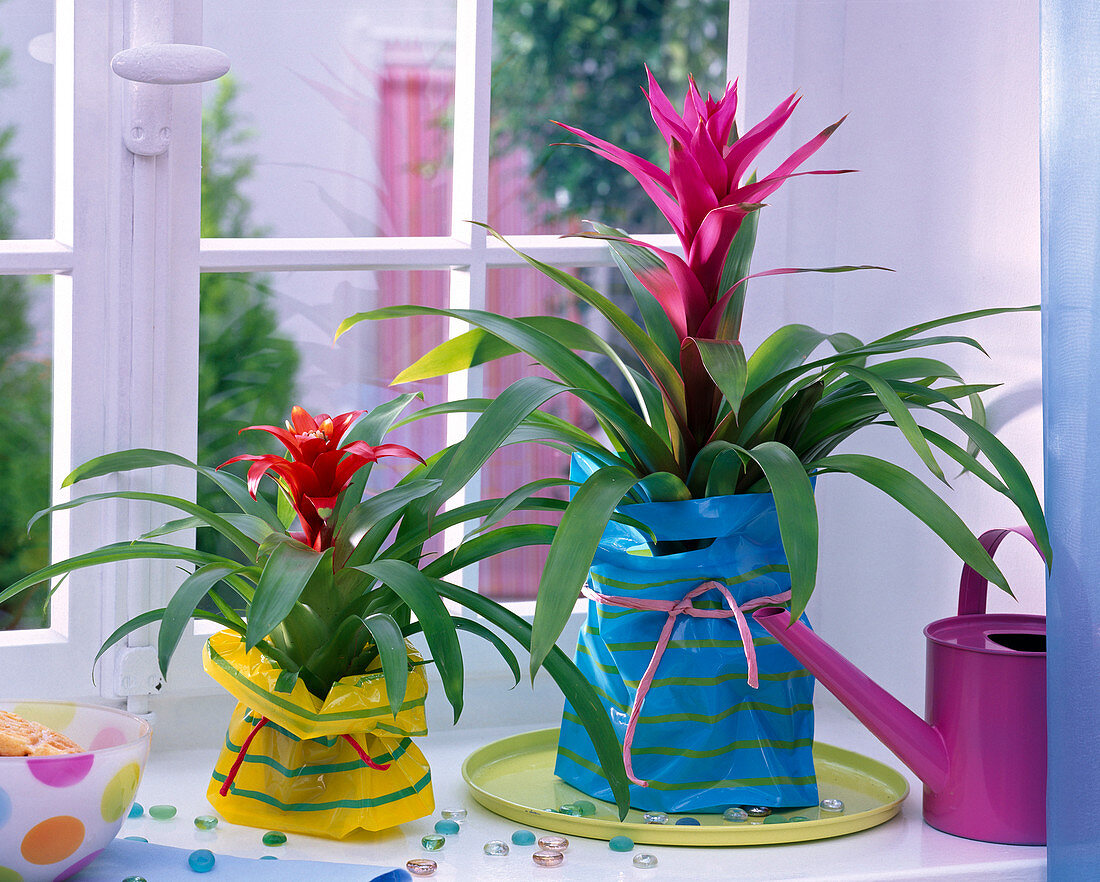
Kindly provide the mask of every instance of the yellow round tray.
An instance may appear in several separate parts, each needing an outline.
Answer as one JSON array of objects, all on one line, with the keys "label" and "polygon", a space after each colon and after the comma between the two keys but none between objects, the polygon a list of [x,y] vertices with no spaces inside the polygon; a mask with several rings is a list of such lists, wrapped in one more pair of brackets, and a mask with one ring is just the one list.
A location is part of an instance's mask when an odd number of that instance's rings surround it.
[{"label": "yellow round tray", "polygon": [[[890,767],[860,754],[816,741],[813,750],[820,795],[842,799],[846,807],[842,814],[823,813],[817,806],[777,811],[764,822],[729,823],[720,815],[692,814],[700,826],[675,824],[682,815],[671,814],[667,825],[646,824],[640,811],[631,809],[625,821],[620,823],[615,805],[588,797],[554,775],[558,729],[546,729],[503,738],[476,750],[463,763],[462,774],[476,801],[488,810],[522,824],[564,834],[606,840],[617,835],[629,835],[637,844],[704,846],[778,844],[828,838],[874,827],[894,817],[910,789],[904,777]],[[588,799],[596,805],[595,816],[580,817],[561,814],[549,809],[579,799]],[[808,820],[791,821],[800,816]]]}]

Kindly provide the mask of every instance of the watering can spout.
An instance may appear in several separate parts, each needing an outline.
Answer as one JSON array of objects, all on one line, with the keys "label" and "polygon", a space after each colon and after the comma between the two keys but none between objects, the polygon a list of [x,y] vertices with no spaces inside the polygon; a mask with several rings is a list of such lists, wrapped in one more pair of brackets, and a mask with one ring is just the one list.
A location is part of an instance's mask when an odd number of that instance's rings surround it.
[{"label": "watering can spout", "polygon": [[801,622],[791,623],[789,612],[781,607],[765,607],[754,612],[754,618],[796,658],[934,792],[942,789],[948,778],[949,764],[946,746],[940,733],[879,686]]}]

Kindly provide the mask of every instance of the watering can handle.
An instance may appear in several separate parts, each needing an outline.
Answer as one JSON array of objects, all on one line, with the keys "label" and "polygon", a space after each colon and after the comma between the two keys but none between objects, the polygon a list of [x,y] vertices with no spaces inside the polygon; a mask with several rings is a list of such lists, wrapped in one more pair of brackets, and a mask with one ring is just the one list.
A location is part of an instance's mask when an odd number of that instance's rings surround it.
[{"label": "watering can handle", "polygon": [[[962,572],[959,595],[958,616],[986,613],[987,580],[966,563]],[[1031,530],[1025,526],[992,529],[982,534],[979,540],[990,556],[994,555],[1004,538],[1012,532],[1026,538],[1041,556],[1043,556]]]}]

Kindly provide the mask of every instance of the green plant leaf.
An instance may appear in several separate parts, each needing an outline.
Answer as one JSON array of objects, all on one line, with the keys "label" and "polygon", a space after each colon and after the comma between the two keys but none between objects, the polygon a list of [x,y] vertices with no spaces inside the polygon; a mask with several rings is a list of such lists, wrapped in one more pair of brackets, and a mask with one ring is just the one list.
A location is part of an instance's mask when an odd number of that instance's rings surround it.
[{"label": "green plant leaf", "polygon": [[613,511],[638,481],[638,477],[626,468],[604,467],[594,472],[577,491],[565,510],[545,563],[538,590],[531,647],[531,678],[547,657],[568,620],[604,530]]},{"label": "green plant leaf", "polygon": [[663,265],[659,258],[649,250],[641,246],[622,241],[620,237],[629,236],[625,231],[589,220],[596,232],[605,237],[614,261],[621,273],[637,305],[649,336],[673,366],[678,365],[680,344],[672,325],[660,304],[650,291],[639,281],[636,271],[643,272],[657,268]]},{"label": "green plant leaf", "polygon": [[[480,637],[493,645],[507,664],[514,678],[513,688],[521,681],[521,669],[518,661],[511,649],[498,635],[475,620],[461,617],[451,617],[457,630],[466,632]],[[410,636],[423,630],[421,623],[415,622],[405,630],[406,636]]]},{"label": "green plant leaf", "polygon": [[215,483],[234,501],[243,512],[263,518],[275,528],[281,529],[281,525],[270,506],[263,499],[252,499],[243,480],[229,473],[198,465],[177,454],[166,451],[142,448],[136,448],[103,455],[92,459],[73,470],[62,482],[62,488],[80,481],[124,471],[173,465],[193,470]]},{"label": "green plant leaf", "polygon": [[214,554],[197,551],[192,548],[164,544],[135,541],[111,544],[52,564],[39,570],[9,586],[0,593],[0,603],[45,580],[64,575],[75,570],[103,564],[129,560],[158,559],[178,560],[197,564],[220,563],[236,566],[239,562]]},{"label": "green plant leaf", "polygon": [[[242,513],[221,513],[220,517],[242,532],[258,545],[263,542],[275,529],[262,518]],[[207,526],[205,522],[198,518],[189,517],[172,520],[143,534],[139,538],[145,540],[156,538],[185,530]]]},{"label": "green plant leaf", "polygon": [[[750,273],[750,264],[755,245],[759,220],[759,212],[751,211],[744,217],[727,254],[718,290],[724,295],[735,283],[746,278]],[[748,283],[742,280],[736,291],[730,296],[718,325],[716,336],[720,339],[736,340],[740,338],[742,318]],[[755,183],[756,175],[754,171],[746,183]]]},{"label": "green plant leaf", "polygon": [[[601,313],[622,336],[634,350],[663,392],[681,430],[686,432],[686,398],[682,379],[673,361],[669,359],[653,339],[613,302],[590,286],[561,270],[530,257],[512,246],[506,239],[486,224],[479,224],[531,265]],[[589,385],[577,383],[562,375],[562,379],[575,385]],[[540,359],[540,363],[558,373]]]},{"label": "green plant leaf", "polygon": [[173,594],[165,608],[157,642],[158,661],[162,674],[166,677],[171,658],[178,645],[186,626],[191,620],[199,603],[213,588],[227,576],[239,571],[245,567],[231,567],[221,564],[209,564],[199,568],[185,579]]},{"label": "green plant leaf", "polygon": [[1011,595],[1007,580],[978,540],[958,515],[934,492],[906,470],[892,463],[873,457],[857,454],[836,454],[821,459],[810,465],[814,469],[849,473],[887,493],[930,528],[966,563],[987,579]]},{"label": "green plant leaf", "polygon": [[84,496],[64,502],[38,512],[32,517],[28,525],[28,530],[41,518],[54,512],[70,509],[91,502],[113,499],[124,499],[157,503],[186,512],[206,526],[214,529],[232,543],[250,558],[254,556],[259,544],[223,517],[192,502],[171,495],[134,491],[118,490]]},{"label": "green plant leaf", "polygon": [[501,499],[492,510],[477,527],[467,532],[463,538],[463,542],[482,532],[489,529],[514,512],[519,505],[525,500],[541,490],[558,487],[580,486],[575,482],[563,477],[550,477],[532,481],[522,485]]},{"label": "green plant leaf", "polygon": [[909,409],[887,381],[870,371],[850,365],[840,366],[841,370],[867,384],[880,401],[912,448],[933,474],[945,484],[948,483]]},{"label": "green plant leaf", "polygon": [[871,345],[905,339],[926,331],[974,319],[997,315],[1020,312],[1037,312],[1040,308],[1039,304],[1022,307],[1004,307],[988,308],[960,313],[928,321],[902,329],[873,341]]},{"label": "green plant leaf", "polygon": [[415,480],[384,491],[357,505],[348,512],[335,536],[335,559],[337,567],[369,562],[369,557],[358,558],[356,552],[359,545],[369,530],[391,515],[403,513],[405,509],[412,501],[423,498],[438,489],[443,482],[439,480]]},{"label": "green plant leaf", "polygon": [[251,650],[288,617],[309,581],[322,565],[332,569],[333,549],[319,553],[299,542],[280,542],[274,547],[264,567],[256,587],[254,599],[248,612],[245,651]]},{"label": "green plant leaf", "polygon": [[452,618],[436,591],[435,581],[427,577],[411,564],[405,561],[382,559],[355,568],[381,581],[403,601],[422,624],[428,645],[440,674],[446,696],[454,711],[454,722],[458,721],[463,705],[463,664],[461,650]]},{"label": "green plant leaf", "polygon": [[1017,506],[1034,535],[1047,563],[1048,571],[1052,563],[1053,554],[1046,524],[1041,505],[1027,471],[1011,451],[991,432],[977,421],[958,413],[937,408],[930,408],[946,418],[964,432],[970,441],[987,459],[1000,476],[1009,490],[1008,496]]},{"label": "green plant leaf", "polygon": [[734,495],[737,491],[737,486],[742,474],[742,459],[734,446],[730,444],[730,449],[719,451],[712,461],[706,475],[706,482],[703,495],[707,497],[727,495]]},{"label": "green plant leaf", "polygon": [[634,489],[644,491],[647,501],[658,502],[681,501],[691,499],[691,493],[686,484],[678,477],[667,472],[654,472],[647,475],[637,482]]},{"label": "green plant leaf", "polygon": [[738,412],[745,392],[747,380],[747,364],[743,348],[739,342],[726,340],[708,340],[693,338],[688,338],[697,348],[702,362],[708,373],[725,398],[734,414]]},{"label": "green plant leaf", "polygon": [[818,559],[818,520],[813,487],[804,466],[792,450],[779,442],[765,442],[741,453],[757,463],[767,479],[775,502],[783,547],[789,564],[791,580],[791,618],[795,619],[802,614],[814,589]]},{"label": "green plant leaf", "polygon": [[[611,787],[619,812],[620,821],[625,819],[630,803],[629,787],[622,756],[622,749],[602,703],[589,682],[565,653],[555,645],[551,645],[543,665],[572,705],[592,741],[601,767]],[[490,599],[477,593],[445,581],[436,581],[435,588],[439,595],[454,602],[484,618],[530,651],[533,639],[533,628],[524,619]]]}]

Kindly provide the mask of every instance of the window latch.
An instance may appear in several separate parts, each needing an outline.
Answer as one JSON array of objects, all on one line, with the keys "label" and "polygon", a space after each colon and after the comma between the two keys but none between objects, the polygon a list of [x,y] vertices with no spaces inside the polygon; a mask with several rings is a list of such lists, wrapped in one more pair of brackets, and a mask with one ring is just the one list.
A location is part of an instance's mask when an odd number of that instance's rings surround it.
[{"label": "window latch", "polygon": [[171,24],[162,4],[141,0],[131,0],[130,19],[130,47],[117,53],[110,63],[115,74],[128,81],[126,97],[124,143],[131,153],[144,156],[157,156],[167,151],[171,137],[171,86],[206,82],[219,78],[230,69],[230,60],[223,52],[204,46],[171,42]]}]

